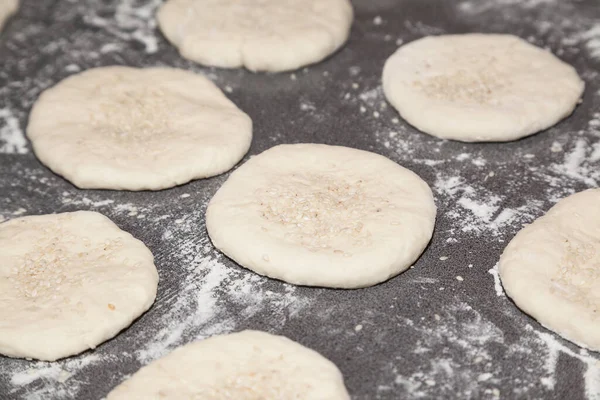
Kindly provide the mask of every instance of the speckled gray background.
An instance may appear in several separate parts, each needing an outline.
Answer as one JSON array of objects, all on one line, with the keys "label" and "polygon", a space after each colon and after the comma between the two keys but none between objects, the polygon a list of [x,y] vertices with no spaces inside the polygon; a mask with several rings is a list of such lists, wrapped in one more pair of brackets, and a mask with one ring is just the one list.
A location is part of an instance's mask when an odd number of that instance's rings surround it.
[{"label": "speckled gray background", "polygon": [[[594,152],[600,140],[598,80],[600,27],[594,29],[600,17],[600,4],[595,0],[462,0],[354,0],[356,18],[348,45],[322,63],[294,73],[254,74],[244,70],[206,69],[182,59],[153,26],[152,14],[158,0],[22,0],[22,8],[0,35],[0,133],[14,137],[24,131],[30,106],[41,91],[80,69],[115,64],[138,66],[168,65],[205,73],[228,93],[229,97],[254,120],[254,139],[249,154],[256,154],[278,143],[313,142],[347,145],[380,153],[415,171],[433,187],[439,211],[434,238],[416,266],[390,281],[371,288],[350,291],[290,287],[279,282],[258,278],[218,255],[206,240],[203,216],[206,203],[226,178],[227,174],[159,192],[80,191],[39,164],[28,146],[0,150],[0,216],[5,217],[86,209],[100,211],[147,244],[155,255],[161,281],[155,306],[119,336],[82,356],[52,364],[0,358],[0,399],[100,398],[158,353],[149,351],[149,343],[161,343],[163,353],[181,344],[216,333],[252,328],[283,334],[320,352],[340,366],[353,399],[446,398],[534,398],[565,399],[600,398],[600,374],[595,357],[550,334],[495,290],[492,269],[504,247],[524,223],[530,222],[563,196],[600,183],[600,166]],[[503,144],[465,144],[437,140],[411,128],[386,104],[380,90],[380,74],[384,61],[400,44],[432,33],[511,32],[554,51],[577,68],[587,85],[584,101],[571,117],[551,129],[524,140]],[[197,298],[186,284],[209,285],[211,264],[226,268],[227,276]],[[245,300],[244,290],[254,291],[251,308]],[[168,337],[170,326],[181,327],[179,335]],[[203,317],[204,300],[211,304]]]}]

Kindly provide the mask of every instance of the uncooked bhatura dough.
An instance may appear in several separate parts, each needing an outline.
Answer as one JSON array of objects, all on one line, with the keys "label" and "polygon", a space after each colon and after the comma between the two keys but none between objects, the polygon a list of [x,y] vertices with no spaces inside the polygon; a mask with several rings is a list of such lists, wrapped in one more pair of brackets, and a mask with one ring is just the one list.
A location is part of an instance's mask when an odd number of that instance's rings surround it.
[{"label": "uncooked bhatura dough", "polygon": [[229,68],[245,67],[253,71],[278,71],[291,70],[320,61],[340,48],[348,37],[353,17],[352,6],[348,0],[168,0],[160,9],[157,15],[159,26],[166,38],[177,47],[183,57],[205,65]]},{"label": "uncooked bhatura dough", "polygon": [[576,344],[600,352],[600,189],[591,189],[566,198],[550,209],[548,213],[520,231],[509,244],[500,259],[499,272],[505,291],[521,309],[535,318],[544,326]]},{"label": "uncooked bhatura dough", "polygon": [[119,228],[107,218],[96,212],[79,211],[70,213],[24,217],[0,223],[0,353],[7,356],[51,361],[77,354],[92,348],[113,337],[149,308],[156,297],[158,277],[151,253],[144,244]]},{"label": "uncooked bhatura dough", "polygon": [[533,134],[549,127],[571,114],[582,95],[584,84],[573,67],[563,62],[549,52],[511,35],[485,34],[465,34],[427,37],[402,46],[386,61],[383,73],[383,88],[387,98],[405,120],[422,131],[437,137],[468,142],[487,141],[509,141]]},{"label": "uncooked bhatura dough", "polygon": [[180,347],[167,356],[154,362],[140,370],[110,393],[106,400],[164,399],[169,400],[191,399],[206,400],[349,400],[350,398],[345,388],[342,375],[335,365],[318,353],[284,337],[257,331],[247,331],[227,335],[217,336]]},{"label": "uncooked bhatura dough", "polygon": [[117,66],[92,69],[68,78],[42,93],[32,109],[27,132],[37,156],[48,167],[81,188],[140,190],[156,190],[172,187],[196,179],[217,175],[230,169],[242,158],[249,148],[252,136],[252,120],[225,97],[215,85],[203,76],[191,72],[169,68],[151,68],[143,69]]},{"label": "uncooked bhatura dough", "polygon": [[252,158],[232,174],[209,203],[206,214],[206,227],[214,245],[239,264],[260,274],[295,284],[343,288],[365,287],[384,281],[406,269],[419,257],[431,238],[435,221],[436,209],[429,186],[413,172],[380,155],[365,151],[344,147],[315,144],[278,145]]},{"label": "uncooked bhatura dough", "polygon": [[19,5],[19,0],[0,0],[0,30],[2,29],[6,21],[14,14],[15,14],[18,9]]}]

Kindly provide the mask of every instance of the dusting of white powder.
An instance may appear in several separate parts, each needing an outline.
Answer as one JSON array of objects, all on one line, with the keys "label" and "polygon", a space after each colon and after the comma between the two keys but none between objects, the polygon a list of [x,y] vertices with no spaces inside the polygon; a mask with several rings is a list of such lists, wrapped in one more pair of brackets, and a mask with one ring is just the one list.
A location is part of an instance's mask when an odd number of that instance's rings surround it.
[{"label": "dusting of white powder", "polygon": [[0,111],[0,154],[28,154],[27,142],[19,124],[19,120],[9,108],[2,108]]},{"label": "dusting of white powder", "polygon": [[158,52],[158,41],[156,29],[157,24],[155,17],[156,10],[163,0],[152,0],[141,4],[135,0],[121,0],[117,5],[114,17],[105,18],[95,14],[87,15],[84,17],[84,21],[93,26],[104,29],[119,39],[127,41],[134,41],[140,43],[144,46],[146,53],[151,54]]},{"label": "dusting of white powder", "polygon": [[556,371],[559,358],[561,354],[571,357],[583,363],[585,370],[583,377],[585,386],[585,394],[588,399],[596,399],[600,394],[600,360],[591,354],[586,349],[573,350],[562,342],[555,334],[548,332],[538,331],[528,325],[527,330],[533,332],[541,343],[546,346],[547,352],[544,367],[547,373],[546,377],[541,378],[541,383],[549,389],[554,389],[556,382]]},{"label": "dusting of white powder", "polygon": [[499,274],[499,263],[496,263],[493,268],[492,268],[487,272],[492,275],[494,280],[494,289],[496,293],[496,296],[505,296],[503,288],[501,282]]},{"label": "dusting of white powder", "polygon": [[571,149],[566,152],[564,159],[564,163],[553,166],[554,171],[565,175],[568,177],[582,182],[589,186],[596,187],[600,181],[600,169],[596,163],[600,159],[598,158],[600,142],[590,144],[588,140],[583,138],[578,138]]},{"label": "dusting of white powder", "polygon": [[[102,356],[86,353],[87,354],[73,358],[56,362],[44,362],[40,361],[28,363],[24,366],[15,369],[9,372],[0,370],[0,374],[11,373],[10,383],[16,388],[25,387],[31,387],[22,398],[28,400],[44,400],[51,396],[54,398],[76,398],[78,394],[85,382],[76,378],[77,374],[89,367],[104,362],[108,358],[114,358],[114,356]],[[10,393],[15,393],[15,389]]]}]

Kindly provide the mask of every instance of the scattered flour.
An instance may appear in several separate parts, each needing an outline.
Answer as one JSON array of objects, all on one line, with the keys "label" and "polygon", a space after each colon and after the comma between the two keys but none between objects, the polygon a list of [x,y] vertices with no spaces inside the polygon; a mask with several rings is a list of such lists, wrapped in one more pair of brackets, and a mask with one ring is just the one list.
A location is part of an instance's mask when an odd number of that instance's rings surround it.
[{"label": "scattered flour", "polygon": [[27,154],[28,152],[27,142],[23,133],[20,127],[18,119],[9,108],[0,109],[0,154]]},{"label": "scattered flour", "polygon": [[505,296],[503,288],[501,282],[499,274],[499,265],[500,264],[496,263],[493,268],[492,268],[487,272],[492,275],[494,280],[494,289],[496,293],[497,296],[502,297],[500,296]]},{"label": "scattered flour", "polygon": [[555,334],[548,332],[537,331],[528,324],[527,330],[532,332],[538,337],[538,341],[547,348],[546,360],[544,365],[547,375],[541,379],[541,383],[549,389],[554,389],[556,382],[556,374],[559,357],[562,354],[578,360],[585,366],[584,378],[585,394],[588,399],[597,399],[600,395],[600,361],[597,357],[592,355],[585,349],[573,350],[562,342]]},{"label": "scattered flour", "polygon": [[[20,398],[28,400],[45,400],[49,398],[75,398],[86,382],[77,375],[84,373],[86,369],[105,362],[115,356],[101,356],[88,352],[80,356],[66,360],[62,360],[55,362],[25,362],[10,371],[5,371],[0,368],[0,375],[10,375],[10,381],[14,388],[8,395],[15,395],[19,392]],[[24,393],[19,389],[27,388]]]},{"label": "scattered flour", "polygon": [[113,35],[122,40],[127,41],[134,41],[142,44],[145,48],[145,53],[152,54],[158,52],[158,41],[156,29],[157,24],[155,17],[156,10],[163,0],[151,0],[141,4],[135,0],[120,0],[117,6],[114,16],[105,18],[93,13],[84,16],[84,21],[93,26],[105,29]]},{"label": "scattered flour", "polygon": [[[438,398],[480,398],[486,389],[493,390],[501,383],[493,378],[499,371],[493,360],[493,356],[489,351],[489,347],[503,345],[505,341],[503,332],[468,304],[457,298],[450,298],[447,305],[430,318],[423,319],[418,323],[404,318],[402,325],[407,337],[418,337],[417,341],[413,345],[413,354],[427,358],[429,362],[425,368],[416,368],[404,360],[405,356],[398,355],[396,362],[389,366],[392,384],[380,384],[377,389],[379,395],[393,394],[398,398],[425,399],[431,398],[434,392]],[[479,380],[482,376],[487,379]]]},{"label": "scattered flour", "polygon": [[155,317],[153,323],[155,334],[145,339],[142,348],[136,351],[136,358],[144,364],[164,355],[180,344],[218,334],[231,332],[247,320],[260,313],[267,313],[273,327],[281,327],[284,323],[310,304],[310,299],[296,295],[296,287],[267,279],[244,269],[224,265],[220,254],[214,249],[206,236],[197,236],[198,223],[203,211],[179,224],[172,224],[163,232],[163,240],[178,244],[171,254],[186,273],[180,274],[181,280],[176,287],[169,287],[160,300],[162,314]]},{"label": "scattered flour", "polygon": [[591,187],[596,187],[600,181],[600,169],[598,163],[600,159],[600,141],[590,144],[589,140],[584,138],[580,138],[575,141],[574,146],[566,152],[564,159],[564,163],[553,166],[553,170],[568,177],[582,182]]}]

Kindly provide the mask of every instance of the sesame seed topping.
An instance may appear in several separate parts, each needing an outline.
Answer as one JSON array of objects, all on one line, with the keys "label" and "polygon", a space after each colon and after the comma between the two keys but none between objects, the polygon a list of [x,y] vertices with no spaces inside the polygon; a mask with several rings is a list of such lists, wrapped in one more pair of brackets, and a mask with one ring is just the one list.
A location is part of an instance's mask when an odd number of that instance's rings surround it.
[{"label": "sesame seed topping", "polygon": [[596,284],[600,277],[600,243],[586,242],[580,241],[573,239],[565,239],[564,244],[565,250],[565,254],[561,260],[559,269],[555,275],[551,278],[550,292],[573,302],[581,304],[593,311],[600,308],[600,301],[595,300],[596,296],[592,293],[592,289]]},{"label": "sesame seed topping", "polygon": [[[475,71],[467,71],[461,70],[448,74],[440,74],[432,76],[428,76],[413,82],[413,86],[419,89],[428,96],[436,99],[450,101],[460,101],[470,103],[477,103],[490,104],[493,100],[494,94],[505,87],[506,77],[498,71],[494,69],[495,60],[494,56],[483,62],[479,59],[483,55],[477,54],[473,64],[482,64],[480,68]],[[431,69],[431,65],[427,64],[424,67]]]},{"label": "sesame seed topping", "polygon": [[62,220],[60,219],[39,230],[45,234],[35,242],[31,250],[18,258],[8,278],[18,295],[31,301],[43,302],[49,299],[62,299],[69,302],[68,289],[81,286],[86,278],[86,268],[92,269],[112,258],[113,251],[122,246],[121,239],[107,240],[100,244],[92,245],[89,239],[76,237],[62,227]]},{"label": "sesame seed topping", "polygon": [[382,198],[368,195],[364,188],[364,181],[360,180],[347,181],[336,177],[317,174],[292,174],[277,180],[271,187],[259,189],[256,193],[261,217],[284,228],[285,232],[284,239],[302,246],[311,251],[325,251],[344,256],[352,256],[340,246],[365,247],[372,244],[371,232],[365,227],[365,221],[369,216],[382,214],[389,206],[389,202]]},{"label": "sesame seed topping", "polygon": [[108,145],[131,146],[136,146],[137,151],[131,155],[144,154],[156,155],[163,151],[164,146],[158,146],[157,141],[163,141],[165,137],[172,137],[174,131],[171,126],[172,118],[169,114],[174,108],[166,91],[159,88],[131,88],[125,91],[119,83],[112,86],[103,87],[98,89],[102,99],[98,105],[90,111],[90,124],[92,128],[91,132],[102,137]]}]

